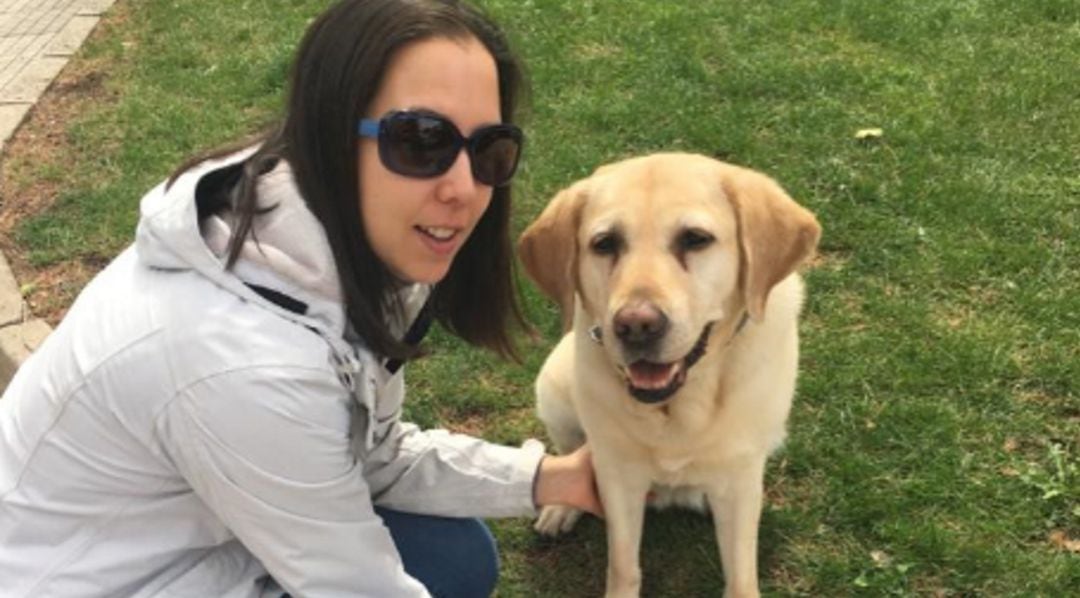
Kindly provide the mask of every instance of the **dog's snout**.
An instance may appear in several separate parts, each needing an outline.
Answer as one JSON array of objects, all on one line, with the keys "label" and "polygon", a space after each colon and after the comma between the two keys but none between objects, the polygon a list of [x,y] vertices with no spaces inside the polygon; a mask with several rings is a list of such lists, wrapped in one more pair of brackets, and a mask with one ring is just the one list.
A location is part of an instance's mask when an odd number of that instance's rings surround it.
[{"label": "dog's snout", "polygon": [[666,315],[652,303],[642,302],[628,305],[619,309],[614,316],[614,330],[617,337],[625,344],[637,346],[644,346],[655,342],[665,335],[669,326],[669,321]]}]

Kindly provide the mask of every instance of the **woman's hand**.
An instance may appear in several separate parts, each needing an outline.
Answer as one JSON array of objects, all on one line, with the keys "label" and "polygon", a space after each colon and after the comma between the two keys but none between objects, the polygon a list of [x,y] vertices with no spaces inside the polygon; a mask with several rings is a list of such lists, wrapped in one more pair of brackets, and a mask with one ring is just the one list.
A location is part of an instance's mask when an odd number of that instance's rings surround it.
[{"label": "woman's hand", "polygon": [[537,476],[535,495],[535,501],[538,507],[550,505],[561,505],[575,507],[603,518],[603,508],[597,491],[591,453],[586,444],[567,455],[549,455],[542,459]]}]

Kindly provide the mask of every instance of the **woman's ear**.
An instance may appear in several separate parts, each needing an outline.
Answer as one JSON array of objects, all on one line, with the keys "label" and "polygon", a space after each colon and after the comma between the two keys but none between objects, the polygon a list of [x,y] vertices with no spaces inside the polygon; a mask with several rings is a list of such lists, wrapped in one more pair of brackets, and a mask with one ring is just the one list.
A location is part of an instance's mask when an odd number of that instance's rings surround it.
[{"label": "woman's ear", "polygon": [[746,306],[751,317],[756,321],[763,319],[769,293],[774,286],[792,273],[815,252],[821,233],[821,228],[814,215],[794,201],[775,181],[758,172],[725,164],[721,169],[721,185],[736,214],[742,259],[742,271],[740,275]]},{"label": "woman's ear", "polygon": [[558,303],[562,316],[562,328],[565,333],[572,325],[575,293],[577,289],[577,268],[578,250],[577,235],[581,211],[587,196],[585,181],[581,181],[557,193],[540,215],[522,234],[517,245],[518,253],[528,275],[544,294]]}]

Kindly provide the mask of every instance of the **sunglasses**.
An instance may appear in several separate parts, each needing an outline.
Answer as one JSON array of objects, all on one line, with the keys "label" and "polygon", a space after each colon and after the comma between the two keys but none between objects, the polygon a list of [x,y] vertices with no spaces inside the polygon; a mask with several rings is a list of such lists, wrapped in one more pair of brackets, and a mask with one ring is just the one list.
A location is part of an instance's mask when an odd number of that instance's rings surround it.
[{"label": "sunglasses", "polygon": [[525,136],[520,128],[511,124],[497,124],[479,128],[466,138],[454,124],[444,116],[424,111],[393,111],[378,119],[361,119],[357,133],[362,137],[377,138],[380,161],[388,170],[401,175],[416,178],[431,178],[444,174],[453,164],[464,147],[470,160],[473,178],[480,183],[492,186],[506,185],[516,172]]}]

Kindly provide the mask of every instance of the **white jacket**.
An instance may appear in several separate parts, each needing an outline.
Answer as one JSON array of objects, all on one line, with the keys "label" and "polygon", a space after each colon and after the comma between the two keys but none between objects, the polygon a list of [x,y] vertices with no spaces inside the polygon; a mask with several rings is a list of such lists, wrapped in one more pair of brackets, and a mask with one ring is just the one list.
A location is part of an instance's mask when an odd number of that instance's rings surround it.
[{"label": "white jacket", "polygon": [[[532,484],[544,447],[531,439],[521,448],[502,447],[442,431],[423,432],[398,420],[404,391],[402,373],[390,375],[373,353],[347,344],[338,280],[324,232],[300,197],[284,161],[259,183],[262,204],[279,206],[255,221],[259,249],[249,244],[232,272],[222,266],[229,225],[217,216],[198,223],[194,197],[197,183],[207,173],[245,158],[244,152],[185,173],[168,189],[160,185],[143,198],[137,240],[87,286],[60,325],[15,376],[0,402],[0,597],[149,596],[255,596],[279,585],[294,596],[425,596],[424,587],[408,575],[372,504],[405,511],[452,516],[520,516],[533,514]],[[296,314],[263,298],[244,283],[264,286],[306,304],[306,314]],[[407,290],[411,318],[427,295],[425,287]]]}]

